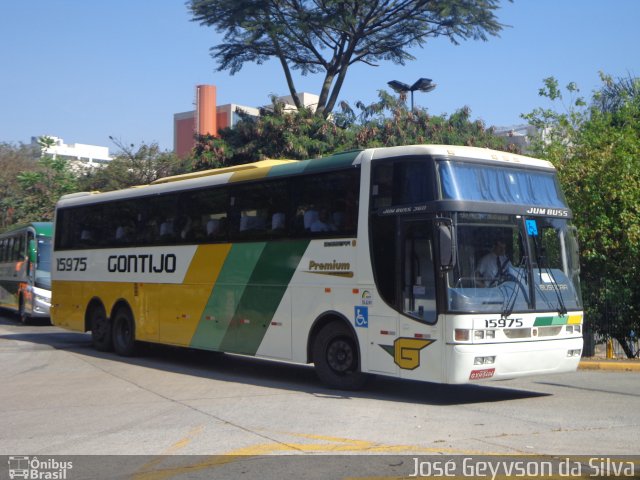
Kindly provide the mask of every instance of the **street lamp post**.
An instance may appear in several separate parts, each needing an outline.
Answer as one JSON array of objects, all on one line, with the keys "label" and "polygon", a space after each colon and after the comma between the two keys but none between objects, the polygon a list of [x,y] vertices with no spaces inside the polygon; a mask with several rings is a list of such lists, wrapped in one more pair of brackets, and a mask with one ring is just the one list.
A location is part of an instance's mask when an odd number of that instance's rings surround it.
[{"label": "street lamp post", "polygon": [[414,91],[430,92],[436,88],[436,84],[432,83],[432,80],[427,78],[419,78],[414,84],[410,86],[406,83],[395,80],[389,81],[388,84],[391,88],[399,94],[409,92],[411,93],[411,111],[415,110],[414,109]]}]

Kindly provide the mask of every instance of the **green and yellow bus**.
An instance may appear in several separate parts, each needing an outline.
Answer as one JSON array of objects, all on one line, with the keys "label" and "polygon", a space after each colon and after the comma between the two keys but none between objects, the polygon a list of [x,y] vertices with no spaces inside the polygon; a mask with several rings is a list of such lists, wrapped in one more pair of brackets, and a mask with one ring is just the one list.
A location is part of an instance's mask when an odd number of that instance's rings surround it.
[{"label": "green and yellow bus", "polygon": [[[91,331],[94,347],[131,356],[138,341],[150,342],[314,364],[320,379],[337,388],[360,388],[369,373],[433,382],[456,383],[576,370],[582,351],[582,314],[576,233],[553,166],[545,161],[481,148],[420,145],[353,151],[307,161],[271,160],[167,178],[146,186],[105,193],[82,193],[65,196],[58,202],[55,223],[52,318],[55,324],[78,331]],[[502,244],[502,272],[481,271],[481,265],[497,243]]]},{"label": "green and yellow bus", "polygon": [[53,228],[51,222],[35,222],[28,224],[14,227],[0,235],[0,307],[11,310],[17,313],[23,323],[28,323],[31,319],[48,318],[51,300],[51,240]]}]

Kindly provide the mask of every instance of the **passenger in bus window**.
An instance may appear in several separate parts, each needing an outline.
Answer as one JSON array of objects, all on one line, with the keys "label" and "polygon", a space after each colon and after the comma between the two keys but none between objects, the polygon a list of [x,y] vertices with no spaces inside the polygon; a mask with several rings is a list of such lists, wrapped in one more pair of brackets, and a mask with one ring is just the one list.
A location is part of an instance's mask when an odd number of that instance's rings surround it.
[{"label": "passenger in bus window", "polygon": [[182,225],[180,229],[180,233],[179,235],[182,240],[186,241],[190,241],[194,239],[194,220],[190,217],[185,218],[187,219],[183,219]]},{"label": "passenger in bus window", "polygon": [[328,211],[325,207],[319,210],[318,218],[310,225],[310,231],[314,233],[323,232],[329,232],[336,231],[335,225],[331,222]]},{"label": "passenger in bus window", "polygon": [[311,227],[314,222],[318,220],[319,213],[313,205],[309,205],[309,207],[305,210],[304,215],[304,227],[306,231],[311,231]]},{"label": "passenger in bus window", "polygon": [[214,218],[207,220],[206,227],[206,236],[209,237],[213,237],[217,236],[220,232],[220,220],[218,219],[212,219]]},{"label": "passenger in bus window", "polygon": [[93,238],[92,233],[89,229],[83,228],[80,233],[79,244],[83,246],[87,246],[92,244],[93,242]]},{"label": "passenger in bus window", "polygon": [[168,238],[173,236],[174,234],[174,225],[173,227],[174,219],[172,218],[168,218],[167,220],[160,224],[160,231],[159,233],[161,238]]},{"label": "passenger in bus window", "polygon": [[281,212],[277,212],[272,215],[272,219],[271,228],[274,231],[283,231],[285,228],[285,220],[286,218],[285,213]]},{"label": "passenger in bus window", "polygon": [[116,228],[115,234],[115,238],[116,242],[120,243],[124,243],[129,241],[129,228],[123,225],[121,225]]}]

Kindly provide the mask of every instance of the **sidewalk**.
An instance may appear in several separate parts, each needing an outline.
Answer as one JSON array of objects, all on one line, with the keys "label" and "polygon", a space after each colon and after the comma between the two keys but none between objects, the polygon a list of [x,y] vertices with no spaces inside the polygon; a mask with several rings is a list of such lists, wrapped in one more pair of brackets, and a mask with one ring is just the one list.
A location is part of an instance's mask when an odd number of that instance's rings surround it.
[{"label": "sidewalk", "polygon": [[580,360],[579,369],[592,370],[604,370],[619,371],[640,372],[640,359],[610,359],[593,357],[593,358],[584,359]]}]

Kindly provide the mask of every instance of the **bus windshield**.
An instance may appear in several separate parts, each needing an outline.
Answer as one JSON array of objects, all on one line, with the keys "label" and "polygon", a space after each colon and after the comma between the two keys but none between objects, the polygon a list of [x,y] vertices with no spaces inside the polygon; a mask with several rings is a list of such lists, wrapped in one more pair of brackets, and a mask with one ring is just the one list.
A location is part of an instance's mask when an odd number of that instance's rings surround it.
[{"label": "bus windshield", "polygon": [[43,236],[37,236],[37,261],[35,275],[35,286],[49,290],[51,289],[51,238]]},{"label": "bus windshield", "polygon": [[562,315],[568,310],[581,309],[581,302],[578,276],[579,268],[575,233],[567,219],[531,218],[515,215],[468,213],[458,213],[457,217],[457,265],[448,275],[448,310],[455,312],[476,312],[497,313],[506,316],[513,312],[555,311]]}]

